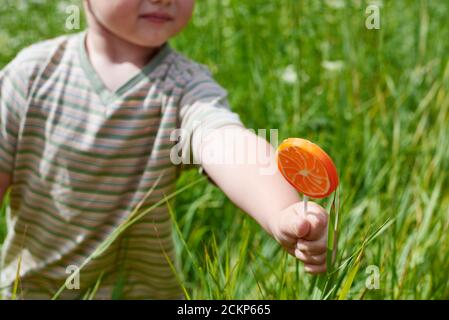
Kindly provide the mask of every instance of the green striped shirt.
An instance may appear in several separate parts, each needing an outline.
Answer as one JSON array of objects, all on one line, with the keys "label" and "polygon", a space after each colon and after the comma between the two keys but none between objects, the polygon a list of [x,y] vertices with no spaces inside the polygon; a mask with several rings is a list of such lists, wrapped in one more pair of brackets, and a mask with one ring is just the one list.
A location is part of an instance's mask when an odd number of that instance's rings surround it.
[{"label": "green striped shirt", "polygon": [[[242,125],[238,116],[229,109],[226,91],[214,81],[207,67],[188,59],[165,44],[147,66],[115,92],[108,91],[89,62],[85,48],[85,32],[76,35],[65,36],[39,43],[21,51],[17,57],[0,72],[0,171],[12,174],[11,204],[7,214],[7,237],[2,249],[1,264],[1,286],[9,292],[16,275],[20,258],[20,293],[22,298],[51,298],[65,282],[73,267],[79,266],[127,217],[155,184],[155,189],[144,202],[142,208],[147,208],[174,191],[176,178],[182,166],[172,161],[170,155],[175,145],[185,157],[198,161],[199,128],[212,129],[231,124]],[[181,288],[167,261],[167,256],[179,270],[179,264],[175,255],[170,216],[165,205],[154,210],[124,232],[104,254],[90,262],[80,272],[80,289],[64,290],[61,297],[66,299],[79,298],[95,285],[103,272],[96,298],[111,298],[115,289],[120,288],[121,298],[144,298],[149,299],[182,298]],[[173,134],[178,128],[187,133],[179,144]]]}]

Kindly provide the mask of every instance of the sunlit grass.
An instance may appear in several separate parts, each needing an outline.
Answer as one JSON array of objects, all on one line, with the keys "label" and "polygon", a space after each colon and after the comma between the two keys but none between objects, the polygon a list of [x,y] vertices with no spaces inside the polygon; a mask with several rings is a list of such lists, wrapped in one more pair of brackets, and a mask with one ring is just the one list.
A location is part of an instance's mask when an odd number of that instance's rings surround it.
[{"label": "sunlit grass", "polygon": [[[381,30],[365,29],[365,11],[368,1],[272,1],[198,0],[196,16],[186,31],[172,45],[192,58],[209,66],[217,79],[229,92],[229,100],[249,128],[279,129],[280,139],[293,136],[307,138],[321,145],[335,160],[341,179],[340,197],[339,248],[335,264],[336,271],[322,294],[323,281],[304,273],[301,265],[296,269],[295,259],[289,256],[253,221],[229,202],[216,187],[205,181],[178,195],[171,212],[175,223],[175,237],[182,270],[181,278],[190,298],[224,298],[309,299],[313,298],[380,299],[449,299],[447,268],[449,264],[449,125],[449,41],[448,3],[444,1],[375,1],[381,4]],[[19,49],[36,41],[64,33],[64,14],[53,1],[21,1],[21,11],[6,5],[15,1],[0,4],[0,66],[5,65]],[[380,288],[374,291],[366,288],[368,266],[376,266],[380,272]],[[183,174],[177,184],[182,187],[197,179],[198,173],[191,171]],[[286,82],[282,76],[287,69],[296,72],[297,81]],[[332,198],[319,202],[330,209]],[[0,218],[0,231],[5,223]]]}]

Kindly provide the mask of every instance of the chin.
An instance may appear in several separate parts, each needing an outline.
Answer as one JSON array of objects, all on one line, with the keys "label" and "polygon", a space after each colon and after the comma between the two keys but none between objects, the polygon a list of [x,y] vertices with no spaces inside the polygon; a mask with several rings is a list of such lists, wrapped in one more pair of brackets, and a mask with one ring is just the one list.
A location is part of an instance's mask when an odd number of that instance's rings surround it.
[{"label": "chin", "polygon": [[165,36],[149,35],[150,36],[143,37],[139,37],[138,42],[141,46],[150,47],[159,47],[161,46],[168,41],[169,37]]}]

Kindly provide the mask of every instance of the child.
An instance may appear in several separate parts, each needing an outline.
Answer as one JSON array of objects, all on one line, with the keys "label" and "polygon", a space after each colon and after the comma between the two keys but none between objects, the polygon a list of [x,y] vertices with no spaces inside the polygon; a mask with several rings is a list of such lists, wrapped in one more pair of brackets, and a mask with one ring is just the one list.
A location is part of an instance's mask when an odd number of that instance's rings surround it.
[{"label": "child", "polygon": [[[7,217],[7,237],[3,246],[1,284],[10,294],[20,260],[20,290],[22,299],[51,298],[75,268],[80,265],[107,236],[120,225],[154,185],[154,189],[141,208],[146,209],[174,191],[175,182],[180,166],[174,163],[172,150],[177,145],[171,134],[178,128],[187,133],[180,145],[183,154],[188,154],[227,195],[233,202],[253,218],[291,254],[304,262],[306,271],[313,273],[324,273],[327,230],[327,212],[317,204],[310,203],[307,217],[296,192],[279,173],[261,174],[262,165],[246,161],[236,164],[213,161],[219,155],[243,156],[229,141],[246,141],[249,147],[262,143],[270,152],[270,162],[274,164],[273,147],[244,128],[238,116],[229,109],[225,90],[214,81],[206,67],[188,59],[171,48],[167,41],[183,30],[191,18],[195,0],[85,0],[84,4],[89,28],[80,34],[62,37],[36,44],[22,51],[0,74],[0,200],[7,188],[11,185],[11,202]],[[115,285],[120,284],[122,294],[119,298],[136,299],[140,298],[161,299],[183,298],[183,294],[166,258],[175,259],[170,218],[166,206],[160,206],[128,229],[102,256],[92,261],[81,270],[79,290],[64,290],[60,297],[67,299],[79,298],[95,285],[103,271],[103,275],[96,298],[111,299]],[[203,129],[214,130],[207,143],[199,136]],[[225,133],[233,139],[220,139]]]}]

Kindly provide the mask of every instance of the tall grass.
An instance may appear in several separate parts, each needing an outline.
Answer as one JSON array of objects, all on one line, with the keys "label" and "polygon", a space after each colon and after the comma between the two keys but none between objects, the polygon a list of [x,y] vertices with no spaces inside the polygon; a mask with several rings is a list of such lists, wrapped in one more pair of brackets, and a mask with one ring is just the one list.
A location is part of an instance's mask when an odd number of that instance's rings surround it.
[{"label": "tall grass", "polygon": [[[280,139],[292,136],[304,137],[321,145],[335,160],[341,179],[339,213],[339,249],[331,279],[318,279],[295,267],[295,259],[289,256],[253,221],[226,199],[222,192],[208,182],[203,182],[178,195],[171,212],[175,222],[175,237],[182,270],[182,279],[190,298],[225,298],[310,299],[314,298],[369,299],[449,299],[447,271],[449,264],[449,177],[449,41],[448,2],[427,0],[397,1],[376,1],[381,7],[381,30],[366,30],[365,25],[365,8],[371,2],[359,0],[297,1],[272,1],[198,0],[196,15],[186,32],[173,41],[173,46],[192,58],[209,66],[220,83],[228,89],[230,102],[248,128],[279,128]],[[9,1],[0,4],[0,65],[6,64],[19,49],[38,40],[64,33],[64,11],[53,1]],[[376,266],[380,273],[379,289],[367,289],[366,282],[370,279],[369,266]],[[177,183],[181,187],[198,178],[198,173],[191,171],[183,174]],[[296,71],[297,81],[285,81],[282,75],[289,69]],[[331,209],[331,198],[319,203]]]}]

